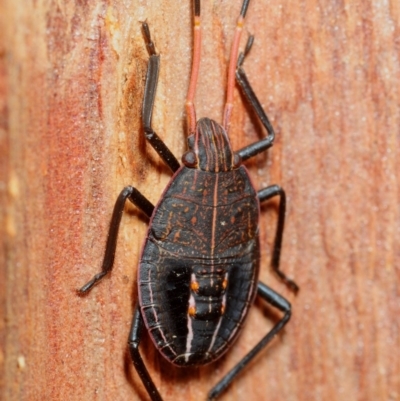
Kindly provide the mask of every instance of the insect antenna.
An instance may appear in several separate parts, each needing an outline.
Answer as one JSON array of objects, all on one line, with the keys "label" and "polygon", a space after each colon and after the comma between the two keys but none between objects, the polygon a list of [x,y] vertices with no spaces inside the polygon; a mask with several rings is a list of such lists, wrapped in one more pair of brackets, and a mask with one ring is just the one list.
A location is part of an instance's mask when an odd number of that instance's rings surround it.
[{"label": "insect antenna", "polygon": [[249,5],[250,0],[244,0],[239,17],[238,17],[233,41],[230,56],[230,60],[228,69],[227,90],[226,101],[225,105],[223,122],[223,126],[228,133],[229,130],[230,122],[233,105],[233,94],[235,83],[235,76],[237,65],[239,45],[240,45],[240,38],[244,23],[244,19]]},{"label": "insect antenna", "polygon": [[198,77],[200,62],[201,48],[201,28],[200,5],[200,0],[194,0],[194,26],[193,24],[194,34],[193,52],[192,67],[189,87],[186,100],[186,108],[188,124],[189,134],[194,133],[196,125],[196,113],[194,103],[194,99],[195,93]]}]

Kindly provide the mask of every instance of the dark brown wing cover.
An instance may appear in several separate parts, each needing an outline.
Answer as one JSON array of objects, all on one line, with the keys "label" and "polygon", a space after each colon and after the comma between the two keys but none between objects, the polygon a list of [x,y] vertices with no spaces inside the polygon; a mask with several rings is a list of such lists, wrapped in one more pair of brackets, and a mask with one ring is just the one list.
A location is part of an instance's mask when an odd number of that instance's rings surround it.
[{"label": "dark brown wing cover", "polygon": [[185,167],[181,167],[171,180],[153,214],[140,260],[138,283],[141,312],[153,342],[163,355],[174,364],[182,366],[205,364],[220,357],[237,336],[255,295],[259,268],[259,239],[258,235],[259,203],[246,169],[242,167],[228,172],[212,173]]}]

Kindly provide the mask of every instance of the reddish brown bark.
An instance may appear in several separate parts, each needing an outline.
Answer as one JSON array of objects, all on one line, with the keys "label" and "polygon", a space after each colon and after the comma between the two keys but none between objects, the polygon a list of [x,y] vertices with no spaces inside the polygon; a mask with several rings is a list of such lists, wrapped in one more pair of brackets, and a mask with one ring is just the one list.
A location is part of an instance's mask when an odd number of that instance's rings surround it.
[{"label": "reddish brown bark", "polygon": [[[162,62],[153,122],[156,130],[178,157],[185,147],[184,103],[190,70],[191,28],[190,1],[128,2],[115,1],[17,2],[3,0],[0,4],[1,26],[0,115],[0,194],[1,198],[0,343],[1,396],[5,400],[125,400],[148,399],[128,358],[126,342],[137,291],[135,281],[138,256],[146,230],[147,220],[132,206],[123,218],[113,274],[83,299],[74,292],[100,268],[113,204],[121,188],[131,183],[155,203],[169,179],[169,172],[142,137],[140,113],[147,56],[140,30],[140,21],[148,19]],[[256,35],[254,48],[246,61],[246,71],[277,132],[275,147],[248,164],[257,189],[278,182],[288,193],[288,210],[281,268],[298,282],[302,291],[295,298],[270,271],[268,265],[277,209],[263,206],[261,234],[264,245],[261,278],[293,302],[293,318],[286,329],[229,390],[223,400],[400,400],[399,318],[400,214],[399,206],[400,92],[399,1],[285,1],[277,2],[252,0],[244,32]],[[238,343],[219,362],[200,369],[178,370],[162,360],[147,337],[141,347],[150,371],[166,400],[204,400],[207,390],[268,330],[279,315],[257,302]],[[203,57],[196,99],[198,115],[221,120],[229,50],[240,2],[203,0]],[[231,138],[235,149],[264,135],[236,91]]]}]

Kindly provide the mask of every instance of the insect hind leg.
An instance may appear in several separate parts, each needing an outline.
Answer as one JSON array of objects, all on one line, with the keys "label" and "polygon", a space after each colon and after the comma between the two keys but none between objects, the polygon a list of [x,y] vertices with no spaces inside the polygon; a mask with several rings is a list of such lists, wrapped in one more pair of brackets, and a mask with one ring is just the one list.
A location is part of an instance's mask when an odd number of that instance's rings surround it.
[{"label": "insect hind leg", "polygon": [[284,313],[284,315],[266,335],[261,340],[238,364],[234,366],[232,370],[208,393],[208,401],[213,400],[220,396],[244,368],[251,362],[253,358],[261,352],[282,329],[288,322],[291,316],[291,306],[289,302],[279,294],[263,283],[259,282],[257,290],[257,294],[268,303]]},{"label": "insect hind leg", "polygon": [[143,319],[140,312],[139,306],[137,305],[133,319],[131,329],[129,334],[128,343],[129,348],[132,362],[148,393],[152,401],[163,401],[153,381],[150,376],[141,356],[139,350],[139,346],[144,326]]}]

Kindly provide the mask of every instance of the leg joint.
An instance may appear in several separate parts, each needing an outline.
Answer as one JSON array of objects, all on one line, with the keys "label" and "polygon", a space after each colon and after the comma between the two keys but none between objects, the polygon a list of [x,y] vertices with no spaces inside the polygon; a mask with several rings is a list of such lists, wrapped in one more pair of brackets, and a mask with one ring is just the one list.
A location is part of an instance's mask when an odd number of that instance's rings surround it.
[{"label": "leg joint", "polygon": [[148,140],[150,140],[154,137],[155,133],[151,127],[149,126],[145,126],[144,129],[145,135]]}]

